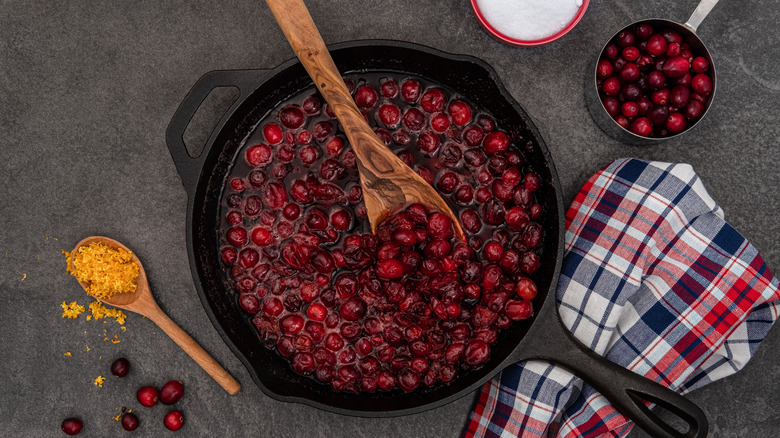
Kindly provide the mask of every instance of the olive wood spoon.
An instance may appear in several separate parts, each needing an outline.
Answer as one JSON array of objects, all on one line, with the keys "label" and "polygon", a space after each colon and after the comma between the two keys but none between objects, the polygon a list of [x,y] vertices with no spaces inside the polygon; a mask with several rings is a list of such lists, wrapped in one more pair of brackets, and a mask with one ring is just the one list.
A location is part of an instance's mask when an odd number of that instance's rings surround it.
[{"label": "olive wood spoon", "polygon": [[379,224],[398,207],[408,203],[420,203],[438,210],[451,218],[457,238],[466,240],[459,221],[448,205],[430,185],[385,146],[367,123],[351,96],[318,30],[302,0],[265,0],[273,15],[298,58],[342,125],[355,153],[365,203],[371,228],[374,233]]},{"label": "olive wood spoon", "polygon": [[[213,358],[194,340],[162,311],[152,295],[143,266],[137,256],[125,246],[119,242],[109,238],[100,236],[90,236],[79,242],[74,249],[74,253],[81,247],[95,242],[99,242],[111,248],[121,248],[132,253],[133,260],[140,268],[135,292],[116,294],[109,298],[99,300],[107,304],[143,315],[154,322],[221,386],[231,395],[237,394],[241,388],[240,384]],[[79,282],[86,291],[89,284],[83,282]]]}]

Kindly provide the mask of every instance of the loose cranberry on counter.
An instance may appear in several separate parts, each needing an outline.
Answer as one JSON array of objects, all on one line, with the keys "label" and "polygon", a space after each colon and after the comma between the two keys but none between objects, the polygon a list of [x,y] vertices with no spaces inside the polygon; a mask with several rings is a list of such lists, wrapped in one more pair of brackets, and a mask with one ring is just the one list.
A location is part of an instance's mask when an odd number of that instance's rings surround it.
[{"label": "loose cranberry on counter", "polygon": [[175,403],[180,400],[183,396],[184,390],[182,382],[175,380],[171,380],[164,385],[161,389],[159,394],[159,398],[162,403],[168,405]]},{"label": "loose cranberry on counter", "polygon": [[168,413],[164,418],[164,424],[166,428],[172,431],[177,431],[183,427],[184,423],[184,418],[181,412],[177,410],[175,410]]},{"label": "loose cranberry on counter", "polygon": [[138,419],[136,415],[130,412],[127,412],[121,415],[121,424],[123,428],[127,431],[132,431],[138,428],[139,424],[140,424]]},{"label": "loose cranberry on counter", "polygon": [[119,377],[124,377],[128,374],[130,367],[129,361],[125,358],[119,358],[112,363],[111,368],[111,372],[114,376]]},{"label": "loose cranberry on counter", "polygon": [[62,421],[61,427],[62,431],[66,434],[71,436],[76,435],[80,433],[83,427],[82,421],[79,418],[71,417]]},{"label": "loose cranberry on counter", "polygon": [[146,386],[139,389],[136,394],[137,399],[140,404],[146,407],[152,407],[157,404],[159,399],[158,394],[158,390],[151,386]]}]

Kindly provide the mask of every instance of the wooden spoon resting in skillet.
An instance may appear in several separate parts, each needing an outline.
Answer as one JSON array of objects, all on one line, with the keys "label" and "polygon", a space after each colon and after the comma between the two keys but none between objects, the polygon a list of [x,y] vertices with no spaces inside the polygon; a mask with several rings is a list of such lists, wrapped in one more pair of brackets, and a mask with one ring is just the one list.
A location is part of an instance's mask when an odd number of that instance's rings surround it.
[{"label": "wooden spoon resting in skillet", "polygon": [[[133,252],[133,261],[139,266],[139,272],[135,292],[115,294],[109,298],[101,299],[104,303],[126,310],[132,311],[147,317],[155,323],[221,386],[231,395],[237,394],[241,388],[240,384],[193,339],[164,313],[157,304],[151,292],[143,266]],[[121,248],[132,253],[126,246],[115,240],[100,236],[90,236],[79,242],[73,250],[74,254],[80,247],[89,245],[95,242],[99,242],[110,248]],[[88,290],[89,283],[79,282],[84,289]]]},{"label": "wooden spoon resting in skillet", "polygon": [[366,122],[348,90],[305,5],[302,0],[265,0],[295,53],[342,125],[355,153],[365,203],[372,231],[376,232],[378,225],[398,207],[408,203],[420,203],[438,210],[451,218],[457,238],[466,240],[458,219],[437,191],[386,147]]}]

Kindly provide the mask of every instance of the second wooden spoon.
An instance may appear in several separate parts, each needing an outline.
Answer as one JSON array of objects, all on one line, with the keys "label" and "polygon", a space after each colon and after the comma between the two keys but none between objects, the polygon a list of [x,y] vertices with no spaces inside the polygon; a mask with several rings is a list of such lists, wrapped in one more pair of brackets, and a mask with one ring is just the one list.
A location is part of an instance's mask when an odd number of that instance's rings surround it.
[{"label": "second wooden spoon", "polygon": [[448,205],[432,187],[385,146],[366,122],[343,81],[341,76],[305,5],[302,0],[265,0],[295,53],[342,125],[355,153],[363,192],[363,196],[372,230],[375,233],[379,223],[398,207],[408,203],[420,203],[440,211],[452,219],[456,235],[461,240],[466,240],[459,221]]}]

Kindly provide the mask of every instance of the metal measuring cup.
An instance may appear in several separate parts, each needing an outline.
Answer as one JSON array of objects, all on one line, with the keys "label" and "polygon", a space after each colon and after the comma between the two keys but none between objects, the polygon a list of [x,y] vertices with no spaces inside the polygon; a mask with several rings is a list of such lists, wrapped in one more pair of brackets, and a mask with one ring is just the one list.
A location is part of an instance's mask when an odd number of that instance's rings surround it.
[{"label": "metal measuring cup", "polygon": [[[602,130],[614,138],[622,142],[635,145],[652,145],[664,140],[678,137],[688,132],[706,116],[716,93],[717,85],[717,78],[715,66],[710,52],[696,33],[698,27],[718,2],[718,0],[702,0],[698,5],[686,23],[682,24],[671,20],[657,18],[640,20],[623,27],[609,38],[599,52],[599,56],[595,57],[588,71],[585,90],[587,106],[593,119]],[[712,91],[704,104],[704,108],[700,117],[681,132],[667,137],[645,137],[637,135],[619,125],[607,112],[601,101],[596,80],[596,68],[601,55],[609,43],[622,31],[632,29],[641,24],[650,24],[655,30],[666,28],[674,30],[682,36],[684,42],[688,43],[692,52],[705,58],[710,64],[709,73],[712,80]]]}]

